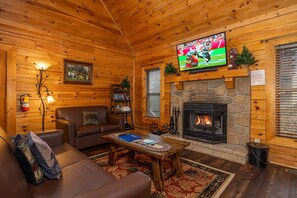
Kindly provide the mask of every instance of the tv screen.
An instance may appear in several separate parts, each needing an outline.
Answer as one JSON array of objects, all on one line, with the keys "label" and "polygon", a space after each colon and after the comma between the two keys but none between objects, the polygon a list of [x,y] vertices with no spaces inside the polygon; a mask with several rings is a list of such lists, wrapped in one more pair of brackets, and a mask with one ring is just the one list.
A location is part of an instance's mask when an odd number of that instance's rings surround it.
[{"label": "tv screen", "polygon": [[226,42],[225,36],[225,32],[220,33],[216,34],[210,36],[183,43],[177,45],[177,50],[179,67],[180,71],[196,70],[203,69],[220,66],[227,65]]}]

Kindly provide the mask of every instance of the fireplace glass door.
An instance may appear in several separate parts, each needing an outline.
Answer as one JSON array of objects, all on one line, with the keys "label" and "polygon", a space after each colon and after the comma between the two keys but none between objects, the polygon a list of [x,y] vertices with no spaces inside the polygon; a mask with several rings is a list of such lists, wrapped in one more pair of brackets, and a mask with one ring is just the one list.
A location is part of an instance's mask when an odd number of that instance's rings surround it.
[{"label": "fireplace glass door", "polygon": [[212,115],[210,114],[201,114],[191,113],[190,123],[191,129],[191,130],[196,131],[198,131],[204,133],[212,133],[213,123],[212,119]]},{"label": "fireplace glass door", "polygon": [[227,123],[227,104],[201,103],[196,103],[190,102],[188,103],[184,103],[183,114],[183,137],[185,138],[213,143],[224,143],[228,140],[226,139]]}]

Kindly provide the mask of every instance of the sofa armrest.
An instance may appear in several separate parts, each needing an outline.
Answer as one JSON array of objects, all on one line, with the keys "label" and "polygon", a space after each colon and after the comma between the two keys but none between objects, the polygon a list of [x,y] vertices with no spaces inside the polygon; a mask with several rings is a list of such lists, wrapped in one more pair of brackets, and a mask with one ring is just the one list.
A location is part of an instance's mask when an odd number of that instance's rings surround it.
[{"label": "sofa armrest", "polygon": [[76,146],[75,143],[75,123],[73,122],[71,122],[65,119],[56,119],[56,128],[58,129],[62,129],[64,132],[64,142],[68,143],[74,147]]},{"label": "sofa armrest", "polygon": [[[47,143],[51,148],[54,147],[58,146],[63,144],[63,130],[57,129],[53,129],[55,130],[49,130],[41,132],[36,132],[35,134],[37,135]],[[12,136],[10,138],[13,142],[16,136]]]},{"label": "sofa armrest", "polygon": [[107,122],[109,123],[120,124],[121,126],[121,130],[124,130],[125,128],[124,123],[125,125],[125,120],[123,116],[119,115],[114,115],[110,114],[108,115],[107,116]]},{"label": "sofa armrest", "polygon": [[63,130],[59,129],[54,129],[56,130],[49,130],[44,132],[36,133],[39,137],[45,141],[51,148],[54,147],[61,145],[63,145],[63,134],[64,134]]},{"label": "sofa armrest", "polygon": [[140,198],[138,197],[144,198],[148,198],[150,197],[151,187],[151,182],[150,177],[140,172],[136,172],[120,179],[114,182],[110,183],[98,188],[80,195],[76,197],[79,198],[96,198],[100,197],[109,198]]}]

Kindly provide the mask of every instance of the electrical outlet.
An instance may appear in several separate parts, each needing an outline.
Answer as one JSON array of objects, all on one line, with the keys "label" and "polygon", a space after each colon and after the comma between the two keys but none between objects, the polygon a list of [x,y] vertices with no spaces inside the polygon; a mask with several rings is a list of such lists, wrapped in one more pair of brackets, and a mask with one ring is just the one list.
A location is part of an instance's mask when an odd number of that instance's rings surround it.
[{"label": "electrical outlet", "polygon": [[254,139],[255,144],[256,143],[260,143],[260,139]]}]

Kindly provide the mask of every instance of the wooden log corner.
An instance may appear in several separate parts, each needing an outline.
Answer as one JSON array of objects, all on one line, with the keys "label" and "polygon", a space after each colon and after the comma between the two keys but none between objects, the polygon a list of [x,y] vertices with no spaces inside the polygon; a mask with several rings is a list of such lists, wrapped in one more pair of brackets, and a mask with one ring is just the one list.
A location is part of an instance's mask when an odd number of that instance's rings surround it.
[{"label": "wooden log corner", "polygon": [[183,90],[183,82],[175,82],[174,84],[177,90]]},{"label": "wooden log corner", "polygon": [[233,77],[227,77],[226,79],[225,77],[226,88],[230,89],[234,89],[235,87],[235,82]]}]

